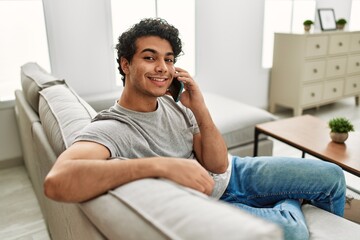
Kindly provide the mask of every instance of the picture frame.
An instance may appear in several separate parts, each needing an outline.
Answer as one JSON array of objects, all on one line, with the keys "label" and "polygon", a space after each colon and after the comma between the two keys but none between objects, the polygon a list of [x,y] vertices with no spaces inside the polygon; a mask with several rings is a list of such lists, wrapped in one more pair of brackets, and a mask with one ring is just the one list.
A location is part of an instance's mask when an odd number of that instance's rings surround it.
[{"label": "picture frame", "polygon": [[324,31],[331,31],[336,30],[336,20],[334,10],[331,8],[325,8],[323,9],[318,9],[318,11],[320,22],[321,30]]}]

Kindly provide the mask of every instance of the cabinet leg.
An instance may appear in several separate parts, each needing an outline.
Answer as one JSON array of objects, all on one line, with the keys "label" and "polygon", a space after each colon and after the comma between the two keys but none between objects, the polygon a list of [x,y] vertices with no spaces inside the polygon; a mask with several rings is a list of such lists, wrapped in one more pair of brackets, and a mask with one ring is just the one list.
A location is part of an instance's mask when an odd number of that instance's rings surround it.
[{"label": "cabinet leg", "polygon": [[302,112],[302,108],[294,108],[293,111],[294,116],[301,116],[303,111]]},{"label": "cabinet leg", "polygon": [[359,96],[355,96],[355,105],[358,106],[359,106]]}]

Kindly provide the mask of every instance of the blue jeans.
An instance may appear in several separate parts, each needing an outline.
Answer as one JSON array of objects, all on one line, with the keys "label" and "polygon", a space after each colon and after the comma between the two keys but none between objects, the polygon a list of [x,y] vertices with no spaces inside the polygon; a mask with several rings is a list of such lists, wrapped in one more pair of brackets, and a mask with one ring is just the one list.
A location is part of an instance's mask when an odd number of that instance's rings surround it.
[{"label": "blue jeans", "polygon": [[250,213],[271,221],[281,226],[285,235],[285,239],[308,239],[309,235],[304,216],[301,210],[301,204],[299,200],[303,199],[320,208],[343,217],[345,204],[346,188],[345,179],[342,169],[334,164],[318,160],[305,159],[299,158],[275,157],[259,157],[253,158],[249,157],[243,158],[237,157],[233,157],[231,178],[228,186],[224,193],[220,199],[229,203]]}]

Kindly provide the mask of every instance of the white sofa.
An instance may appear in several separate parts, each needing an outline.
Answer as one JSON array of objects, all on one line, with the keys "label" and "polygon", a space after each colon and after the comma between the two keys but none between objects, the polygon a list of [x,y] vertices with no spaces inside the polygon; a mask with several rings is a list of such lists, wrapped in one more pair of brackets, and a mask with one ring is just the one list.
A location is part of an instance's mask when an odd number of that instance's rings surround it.
[{"label": "white sofa", "polygon": [[[43,180],[59,154],[70,145],[76,134],[87,124],[97,112],[71,89],[64,80],[59,79],[46,72],[35,63],[27,63],[21,69],[22,90],[16,90],[16,114],[21,136],[25,164],[31,180],[49,231],[52,239],[166,239],[282,239],[281,229],[275,225],[250,215],[240,210],[164,179],[144,179],[126,184],[92,200],[79,204],[68,204],[55,202],[46,198],[43,193]],[[229,151],[238,155],[252,155],[254,124],[274,120],[273,116],[265,111],[212,94],[206,94],[205,97],[209,108],[229,147]],[[311,239],[355,239],[360,233],[359,225],[309,205],[304,205],[303,209],[309,228]],[[262,138],[259,146],[260,154],[271,155],[272,147],[271,139]],[[96,107],[102,104],[108,105],[106,100]],[[112,105],[115,99],[109,99]]]}]

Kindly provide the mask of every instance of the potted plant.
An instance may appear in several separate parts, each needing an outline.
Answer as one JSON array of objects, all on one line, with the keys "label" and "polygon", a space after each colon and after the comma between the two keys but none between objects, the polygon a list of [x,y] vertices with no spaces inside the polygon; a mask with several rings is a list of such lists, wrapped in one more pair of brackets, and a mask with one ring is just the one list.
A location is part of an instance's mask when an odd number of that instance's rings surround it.
[{"label": "potted plant", "polygon": [[347,119],[342,117],[335,117],[337,118],[332,118],[328,123],[329,128],[331,129],[330,136],[332,140],[333,141],[337,143],[344,143],[345,141],[348,137],[348,132],[353,131],[354,131],[354,127],[352,123]]},{"label": "potted plant", "polygon": [[309,32],[311,28],[311,25],[315,23],[311,20],[305,20],[303,23],[305,32]]},{"label": "potted plant", "polygon": [[336,28],[339,30],[343,30],[347,22],[345,19],[341,18],[342,19],[338,19],[336,22]]}]

